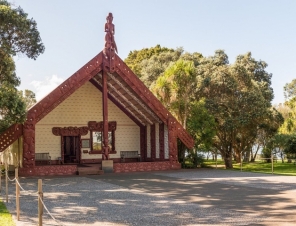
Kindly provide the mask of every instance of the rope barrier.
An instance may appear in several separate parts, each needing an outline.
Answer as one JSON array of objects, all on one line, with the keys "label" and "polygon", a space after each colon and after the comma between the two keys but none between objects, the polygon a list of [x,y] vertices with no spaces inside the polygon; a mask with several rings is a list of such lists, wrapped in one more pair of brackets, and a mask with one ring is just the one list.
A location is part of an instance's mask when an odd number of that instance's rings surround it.
[{"label": "rope barrier", "polygon": [[38,197],[42,204],[45,209],[50,217],[57,223],[63,226],[64,226],[64,224],[57,220],[55,218],[49,211],[46,206],[42,199],[43,198],[39,195],[41,194],[38,194]]},{"label": "rope barrier", "polygon": [[[27,195],[31,195],[33,196],[37,195],[39,200],[40,200],[44,208],[50,217],[57,223],[62,226],[65,226],[62,222],[58,221],[50,212],[43,201],[39,193],[38,194],[38,190],[36,193],[33,193],[24,189],[21,185],[20,183],[16,178],[16,176],[14,179],[10,179],[7,174],[6,174],[9,181],[13,182],[14,180],[18,184],[22,191],[23,192],[27,193]],[[8,172],[7,170],[6,172]]]},{"label": "rope barrier", "polygon": [[12,179],[9,178],[8,173],[10,171],[6,170],[7,179],[12,182],[16,180],[16,178]]}]

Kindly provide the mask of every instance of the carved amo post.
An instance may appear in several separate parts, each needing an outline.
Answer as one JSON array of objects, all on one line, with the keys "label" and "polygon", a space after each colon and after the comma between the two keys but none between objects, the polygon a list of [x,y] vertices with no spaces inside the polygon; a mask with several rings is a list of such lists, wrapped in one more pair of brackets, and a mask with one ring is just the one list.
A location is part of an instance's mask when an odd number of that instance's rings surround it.
[{"label": "carved amo post", "polygon": [[169,119],[168,117],[168,131],[169,149],[169,159],[172,164],[172,167],[176,166],[177,163],[178,165],[178,158],[177,141],[177,130],[176,123],[175,119],[170,117]]},{"label": "carved amo post", "polygon": [[27,116],[27,120],[24,124],[23,129],[23,167],[26,168],[31,168],[35,167],[35,124],[36,124],[34,115],[32,114]]},{"label": "carved amo post", "polygon": [[104,160],[108,160],[109,158],[108,138],[108,108],[107,89],[107,72],[105,71],[103,71],[102,80],[102,96],[103,102],[102,100],[103,106],[103,142],[102,155],[102,159]]}]

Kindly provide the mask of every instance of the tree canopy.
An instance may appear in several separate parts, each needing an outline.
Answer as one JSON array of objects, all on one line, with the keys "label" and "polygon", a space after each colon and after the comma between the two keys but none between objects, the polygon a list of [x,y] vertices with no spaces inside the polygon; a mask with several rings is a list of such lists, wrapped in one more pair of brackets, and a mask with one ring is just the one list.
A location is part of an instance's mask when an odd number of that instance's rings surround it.
[{"label": "tree canopy", "polygon": [[[266,71],[267,64],[263,61],[253,59],[251,53],[239,55],[234,63],[230,64],[226,53],[222,50],[217,50],[213,56],[204,57],[199,53],[185,53],[181,48],[174,50],[157,46],[152,48],[131,52],[127,60],[128,64],[136,67],[140,78],[146,85],[171,112],[183,126],[187,128],[196,141],[196,149],[201,145],[208,148],[214,146],[223,155],[226,167],[232,168],[232,157],[236,155],[238,161],[240,153],[249,153],[256,142],[263,142],[263,139],[270,139],[277,131],[283,121],[282,115],[270,105],[273,98],[273,91],[271,87],[271,74]],[[179,150],[179,160],[184,159],[184,150]]]},{"label": "tree canopy", "polygon": [[38,31],[36,22],[32,19],[29,19],[28,16],[21,7],[14,8],[5,0],[0,0],[0,132],[4,131],[9,126],[14,123],[21,123],[25,121],[26,105],[23,95],[15,88],[20,85],[20,81],[15,72],[15,64],[12,57],[18,54],[25,54],[28,58],[36,59],[42,52],[43,54],[45,48],[42,42]]}]

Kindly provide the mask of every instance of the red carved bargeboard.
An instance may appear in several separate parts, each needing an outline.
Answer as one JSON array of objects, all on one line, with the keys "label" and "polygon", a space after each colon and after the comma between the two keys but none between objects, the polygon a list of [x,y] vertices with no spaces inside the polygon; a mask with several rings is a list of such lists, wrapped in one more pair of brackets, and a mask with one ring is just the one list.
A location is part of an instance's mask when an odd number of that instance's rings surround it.
[{"label": "red carved bargeboard", "polygon": [[124,163],[114,163],[113,168],[115,173],[130,172],[153,171],[169,170],[174,169],[181,169],[181,164],[179,163],[173,163],[169,161],[164,161],[162,162],[144,162]]},{"label": "red carved bargeboard", "polygon": [[19,171],[19,175],[22,176],[45,176],[64,175],[76,175],[77,169],[77,165],[48,165],[44,166],[37,166],[30,168],[20,168]]}]

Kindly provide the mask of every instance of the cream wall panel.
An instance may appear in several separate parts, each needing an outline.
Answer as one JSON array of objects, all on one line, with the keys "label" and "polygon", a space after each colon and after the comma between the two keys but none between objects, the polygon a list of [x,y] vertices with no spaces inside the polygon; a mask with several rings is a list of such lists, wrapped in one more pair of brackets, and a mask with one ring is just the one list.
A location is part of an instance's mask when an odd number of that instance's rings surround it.
[{"label": "cream wall panel", "polygon": [[35,152],[38,153],[45,153],[49,152],[52,160],[57,160],[57,158],[61,156],[61,137],[59,136],[55,136],[52,134],[51,125],[50,127],[45,125],[39,126],[37,123],[35,130]]},{"label": "cream wall panel", "polygon": [[[56,136],[52,134],[52,127],[87,126],[88,121],[102,121],[102,95],[100,91],[89,82],[88,82],[82,86],[74,93],[65,100],[36,124],[36,153],[49,152],[53,161],[60,157],[61,145],[60,136]],[[120,158],[120,150],[129,151],[140,150],[140,128],[114,104],[108,99],[108,121],[117,121],[117,129],[115,132],[115,138],[117,154],[112,154],[110,158]],[[101,154],[95,155],[91,155],[82,153],[82,159],[88,159],[101,158]],[[82,139],[90,139],[90,133],[85,136],[82,136]],[[91,150],[86,148],[82,148],[82,150]]]}]

